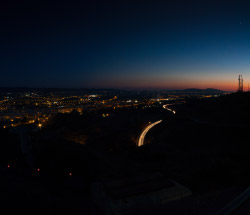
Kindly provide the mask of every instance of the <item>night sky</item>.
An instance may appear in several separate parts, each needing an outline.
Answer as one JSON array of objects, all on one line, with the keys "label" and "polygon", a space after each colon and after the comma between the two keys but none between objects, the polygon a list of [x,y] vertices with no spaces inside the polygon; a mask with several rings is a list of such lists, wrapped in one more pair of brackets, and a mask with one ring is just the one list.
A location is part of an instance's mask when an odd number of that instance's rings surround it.
[{"label": "night sky", "polygon": [[181,1],[175,0],[158,2],[138,1],[82,1],[81,3],[72,1],[50,1],[26,3],[22,2],[7,1],[0,3],[0,69],[1,73],[0,86],[5,87],[47,87],[134,88],[155,88],[180,89],[193,87],[198,88],[216,88],[224,90],[236,90],[238,74],[243,74],[245,90],[250,79],[250,0],[220,1],[200,1]]}]

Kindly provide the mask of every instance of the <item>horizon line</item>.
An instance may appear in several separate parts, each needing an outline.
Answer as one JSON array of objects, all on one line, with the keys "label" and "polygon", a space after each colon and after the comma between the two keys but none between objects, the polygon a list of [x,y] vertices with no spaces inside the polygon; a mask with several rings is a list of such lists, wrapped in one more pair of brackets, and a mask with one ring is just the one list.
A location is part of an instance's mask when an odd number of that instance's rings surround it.
[{"label": "horizon line", "polygon": [[2,88],[9,89],[47,89],[83,89],[98,90],[96,89],[111,90],[113,89],[118,90],[156,90],[165,90],[170,91],[179,90],[177,91],[186,90],[191,90],[189,89],[196,90],[206,90],[210,89],[213,90],[217,90],[225,92],[234,92],[238,90],[223,90],[216,88],[197,88],[193,87],[187,88],[166,88],[148,87],[138,87],[140,88],[132,87],[120,87],[122,88],[116,87],[35,87],[21,86],[11,87],[3,86],[5,87],[0,86],[0,89],[4,89]]}]

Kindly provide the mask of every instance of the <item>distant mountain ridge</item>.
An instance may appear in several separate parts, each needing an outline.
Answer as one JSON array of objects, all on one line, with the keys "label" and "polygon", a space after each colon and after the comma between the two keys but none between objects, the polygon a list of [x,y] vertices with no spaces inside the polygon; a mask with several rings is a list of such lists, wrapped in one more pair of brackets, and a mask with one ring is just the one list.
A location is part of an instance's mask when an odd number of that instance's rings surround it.
[{"label": "distant mountain ridge", "polygon": [[179,89],[173,90],[175,89],[127,89],[107,88],[42,88],[22,87],[0,87],[0,93],[9,92],[38,92],[36,91],[45,92],[58,92],[62,91],[67,92],[93,92],[97,93],[101,91],[107,91],[105,92],[112,91],[122,91],[127,92],[136,91],[134,92],[143,91],[153,91],[157,92],[162,91],[172,92],[187,93],[196,93],[215,94],[221,94],[225,92],[221,90],[212,88],[201,89],[197,88],[189,88],[181,90]]},{"label": "distant mountain ridge", "polygon": [[196,93],[203,93],[201,92],[206,93],[222,93],[226,92],[218,89],[212,88],[201,89],[197,88],[189,88],[182,91],[185,91],[183,92]]}]

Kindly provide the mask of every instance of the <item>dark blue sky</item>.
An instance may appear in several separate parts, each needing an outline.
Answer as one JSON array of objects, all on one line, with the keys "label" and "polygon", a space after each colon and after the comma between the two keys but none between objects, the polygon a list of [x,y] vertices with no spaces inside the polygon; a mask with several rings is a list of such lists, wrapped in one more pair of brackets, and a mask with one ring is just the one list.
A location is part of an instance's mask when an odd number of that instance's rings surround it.
[{"label": "dark blue sky", "polygon": [[1,3],[0,12],[1,16],[0,43],[0,69],[1,73],[0,86],[59,87],[147,87],[159,88],[214,87],[222,89],[236,89],[237,74],[242,74],[246,84],[250,79],[250,1],[181,1],[175,0],[162,3],[142,1],[104,1],[83,1],[79,3],[71,1],[51,1],[29,4],[11,2]]}]

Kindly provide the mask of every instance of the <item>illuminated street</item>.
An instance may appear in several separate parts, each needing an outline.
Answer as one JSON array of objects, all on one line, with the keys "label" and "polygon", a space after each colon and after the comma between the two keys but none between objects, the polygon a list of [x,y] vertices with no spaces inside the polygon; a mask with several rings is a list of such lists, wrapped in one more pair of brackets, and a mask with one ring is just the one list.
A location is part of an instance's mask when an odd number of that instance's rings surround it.
[{"label": "illuminated street", "polygon": [[168,110],[169,111],[170,111],[174,114],[176,114],[176,111],[175,111],[167,107],[173,104],[165,104],[167,105],[163,105],[163,108]]},{"label": "illuminated street", "polygon": [[137,145],[138,145],[139,148],[141,146],[144,145],[144,140],[147,133],[151,128],[160,123],[161,123],[162,120],[158,120],[160,121],[157,121],[149,125],[145,128],[141,134]]}]

